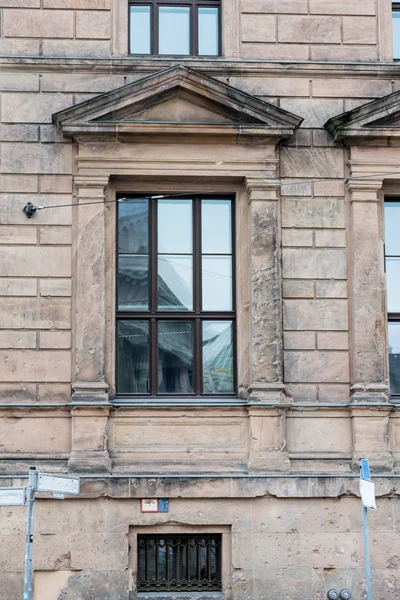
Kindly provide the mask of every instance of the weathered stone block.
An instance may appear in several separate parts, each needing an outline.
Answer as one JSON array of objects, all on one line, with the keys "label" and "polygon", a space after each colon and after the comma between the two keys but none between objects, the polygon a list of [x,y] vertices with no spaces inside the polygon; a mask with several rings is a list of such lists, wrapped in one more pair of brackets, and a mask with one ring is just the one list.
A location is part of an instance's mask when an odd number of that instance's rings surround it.
[{"label": "weathered stone block", "polygon": [[279,0],[242,0],[242,13],[264,13],[268,14],[273,13],[282,13],[305,14],[308,12],[307,5],[307,0],[285,0],[284,3]]},{"label": "weathered stone block", "polygon": [[[322,569],[337,568],[361,567],[363,558],[362,533],[316,533],[303,535],[295,534],[289,534],[289,541],[290,555],[289,562],[291,566],[318,568]],[[329,431],[325,434],[329,437]]]},{"label": "weathered stone block", "polygon": [[97,39],[110,39],[110,31],[111,19],[110,12],[100,12],[92,10],[88,11],[80,11],[76,13],[76,38]]},{"label": "weathered stone block", "polygon": [[[42,194],[68,194],[72,193],[72,177],[67,175],[42,175],[39,180],[40,184],[40,190]],[[71,197],[69,202],[71,204]]]},{"label": "weathered stone block", "polygon": [[58,570],[54,571],[42,570],[44,571],[36,570],[34,572],[34,585],[33,583],[34,593],[33,600],[53,600],[57,598],[62,589],[66,587],[68,582],[69,577],[74,573],[68,570]]},{"label": "weathered stone block", "polygon": [[85,570],[72,575],[69,579],[68,584],[58,597],[58,600],[92,600],[94,597],[97,600],[107,600],[111,598],[114,600],[128,600],[129,591],[129,571],[126,569],[119,572],[118,571],[96,570],[95,571]]},{"label": "weathered stone block", "polygon": [[62,297],[66,296],[67,297],[71,296],[72,290],[72,284],[71,279],[41,279],[39,286],[41,296],[52,297]]},{"label": "weathered stone block", "polygon": [[313,239],[314,233],[312,230],[302,229],[282,229],[282,246],[303,247],[313,247]]},{"label": "weathered stone block", "polygon": [[0,422],[0,431],[3,447],[3,452],[16,453],[41,453],[53,452],[51,453],[68,452],[70,449],[70,419],[64,418],[51,417],[44,419],[40,419],[28,417],[16,418],[2,419]]},{"label": "weathered stone block", "polygon": [[283,321],[285,330],[346,330],[348,325],[348,317],[347,300],[292,300],[288,299],[283,302]]},{"label": "weathered stone block", "polygon": [[0,349],[27,348],[36,348],[36,332],[18,331],[14,331],[0,330]]},{"label": "weathered stone block", "polygon": [[[278,76],[280,77],[231,77],[229,81],[230,85],[237,87],[247,93],[256,95],[269,97],[274,96],[289,96],[294,97],[309,96],[309,82],[305,79]],[[298,130],[296,134],[307,136],[309,132],[302,130]],[[253,19],[259,19],[260,15],[247,15]],[[310,145],[309,143],[304,145]]]},{"label": "weathered stone block", "polygon": [[295,44],[278,44],[243,43],[241,51],[241,55],[243,59],[259,59],[282,60],[308,60],[309,54],[307,45]]},{"label": "weathered stone block", "polygon": [[13,277],[24,276],[35,276],[40,277],[63,276],[67,277],[71,275],[71,249],[64,247],[47,248],[35,246],[30,248],[28,253],[24,248],[16,247],[0,247],[0,276],[9,276]]},{"label": "weathered stone block", "polygon": [[332,279],[345,279],[347,274],[346,251],[343,249],[295,249],[287,248],[282,251],[283,257],[283,277],[288,278],[322,279],[329,277]]},{"label": "weathered stone block", "polygon": [[283,280],[283,298],[314,298],[315,294],[315,284],[313,281],[301,280]]},{"label": "weathered stone block", "polygon": [[5,404],[14,403],[21,403],[36,402],[36,384],[27,384],[19,383],[15,384],[11,383],[7,383],[3,384],[0,384],[0,402]]},{"label": "weathered stone block", "polygon": [[21,279],[15,278],[0,278],[0,296],[37,296],[37,291],[38,287],[36,279],[22,278]]},{"label": "weathered stone block", "polygon": [[[38,126],[34,125],[0,124],[0,141],[4,142],[38,142],[39,138],[39,130]],[[22,190],[20,187],[18,191]]]},{"label": "weathered stone block", "polygon": [[71,324],[70,319],[70,300],[62,298],[58,299],[33,298],[17,298],[5,297],[0,299],[0,327],[5,328],[50,329],[54,328],[65,329],[69,329]]},{"label": "weathered stone block", "polygon": [[286,179],[281,182],[280,192],[281,196],[300,197],[312,197],[312,181],[305,181],[301,179],[295,180],[290,180]]},{"label": "weathered stone block", "polygon": [[320,43],[328,44],[341,42],[341,29],[340,18],[336,17],[289,16],[278,16],[278,38],[279,42]]},{"label": "weathered stone block", "polygon": [[283,147],[281,150],[281,161],[280,168],[282,177],[333,177],[342,178],[344,175],[344,156],[342,148],[331,148],[327,149],[323,148],[298,148]]},{"label": "weathered stone block", "polygon": [[5,56],[38,56],[40,51],[40,40],[25,40],[9,38],[2,38],[0,41],[0,53]]},{"label": "weathered stone block", "polygon": [[68,331],[58,331],[60,332],[51,331],[43,332],[45,331],[39,333],[39,347],[42,349],[67,349],[71,348],[71,333]]},{"label": "weathered stone block", "polygon": [[115,534],[79,533],[81,534],[72,534],[70,539],[71,549],[71,569],[94,569],[97,571],[105,571],[111,567],[113,571],[124,571],[128,566],[128,534]]},{"label": "weathered stone block", "polygon": [[24,540],[25,536],[23,534],[19,535],[12,535],[0,536],[0,573],[10,571],[18,571],[24,564],[24,548],[25,544]]},{"label": "weathered stone block", "polygon": [[72,105],[72,96],[67,94],[20,94],[6,93],[2,95],[2,119],[4,123],[51,123],[52,114]]},{"label": "weathered stone block", "polygon": [[[60,351],[56,352],[29,350],[24,351],[14,350],[2,350],[0,353],[0,366],[2,374],[2,378],[6,381],[15,382],[22,381],[33,382],[67,382],[71,380],[71,353],[66,351]],[[18,442],[16,438],[15,442],[18,447]]]},{"label": "weathered stone block", "polygon": [[0,244],[18,244],[22,245],[27,244],[37,244],[37,227],[22,227],[4,226],[0,226]]},{"label": "weathered stone block", "polygon": [[347,350],[349,345],[348,334],[347,332],[317,332],[317,348],[321,350]]},{"label": "weathered stone block", "polygon": [[38,534],[53,536],[67,533],[69,535],[74,534],[91,533],[95,534],[107,532],[107,517],[108,501],[105,499],[80,499],[78,501],[66,498],[62,505],[62,511],[60,511],[60,505],[58,501],[54,500],[48,500],[37,503],[35,518],[35,529]]},{"label": "weathered stone block", "polygon": [[291,533],[294,529],[300,532],[320,532],[322,525],[322,513],[321,508],[322,502],[320,499],[316,499],[311,502],[303,499],[292,499],[256,498],[252,504],[252,523],[254,532],[268,532],[273,533],[284,532]]},{"label": "weathered stone block", "polygon": [[81,40],[63,40],[43,40],[43,56],[66,57],[74,56],[79,57],[106,57],[110,56],[110,41],[101,41],[95,40],[91,41]]},{"label": "weathered stone block", "polygon": [[77,9],[106,10],[110,10],[110,0],[43,0],[43,8],[66,9]]},{"label": "weathered stone block", "polygon": [[347,298],[347,281],[316,281],[316,298]]},{"label": "weathered stone block", "polygon": [[335,384],[320,384],[318,387],[318,400],[321,402],[325,402],[340,403],[349,402],[350,396],[350,392],[349,385]]},{"label": "weathered stone block", "polygon": [[[63,174],[72,174],[72,146],[64,144],[39,144],[3,143],[0,149],[1,171],[2,173]],[[51,116],[51,108],[49,113]]]},{"label": "weathered stone block", "polygon": [[289,382],[317,382],[332,382],[347,383],[349,380],[349,362],[348,353],[335,351],[327,352],[297,351],[286,351],[284,356],[285,372],[285,380]]},{"label": "weathered stone block", "polygon": [[35,92],[39,92],[39,75],[35,74],[23,73],[13,73],[3,72],[0,81],[0,91],[5,92],[11,92],[15,91],[22,92],[28,92],[30,91]]},{"label": "weathered stone block", "polygon": [[[29,223],[22,210],[28,199],[37,206],[52,206],[51,210],[40,210],[35,213],[34,221],[36,225],[45,225],[49,224],[60,225],[69,225],[72,221],[72,207],[67,205],[72,203],[70,195],[40,195],[28,197],[24,194],[0,194],[0,201],[4,211],[1,217],[1,222],[5,225],[23,225],[25,228]],[[26,177],[21,176],[21,183]],[[63,205],[58,210],[57,205]]]},{"label": "weathered stone block", "polygon": [[374,0],[353,0],[349,2],[346,0],[333,0],[327,3],[326,0],[310,0],[310,14],[316,14],[361,15],[375,15],[376,7]]},{"label": "weathered stone block", "polygon": [[51,383],[47,384],[43,383],[38,385],[38,401],[46,404],[48,403],[53,404],[62,403],[66,403],[71,401],[71,386],[68,384],[61,384]]},{"label": "weathered stone block", "polygon": [[9,37],[30,37],[47,38],[51,33],[51,37],[66,38],[73,38],[73,11],[64,11],[61,13],[49,10],[33,10],[29,9],[23,10],[17,10],[7,9],[3,11],[3,35]]},{"label": "weathered stone block", "polygon": [[334,46],[314,45],[310,47],[310,58],[313,60],[336,62],[334,61],[353,62],[375,62],[378,58],[378,53],[376,45],[364,46],[356,46],[352,45]]},{"label": "weathered stone block", "polygon": [[41,227],[39,230],[39,238],[40,244],[45,245],[70,245],[72,242],[72,231],[71,227],[53,227]]},{"label": "weathered stone block", "polygon": [[[3,192],[17,192],[23,189],[27,193],[36,193],[38,190],[38,177],[34,175],[0,175],[0,189]],[[5,196],[0,196],[1,201],[3,202]],[[2,219],[2,223],[4,223],[3,218]]]},{"label": "weathered stone block", "polygon": [[69,138],[64,137],[63,133],[57,129],[55,125],[49,125],[40,125],[40,141],[43,143],[68,143],[71,141],[67,139]]},{"label": "weathered stone block", "polygon": [[313,184],[314,186],[314,196],[319,197],[345,197],[344,180],[328,180],[321,181],[315,180]]},{"label": "weathered stone block", "polygon": [[347,79],[314,79],[312,84],[313,96],[317,97],[338,98],[338,97],[345,98],[357,97],[360,98],[377,98],[391,93],[392,89],[390,80],[372,80]]},{"label": "weathered stone block", "polygon": [[309,98],[305,99],[301,98],[282,98],[280,104],[282,108],[289,111],[302,116],[304,120],[302,124],[303,127],[323,127],[327,120],[332,117],[343,112],[344,108],[343,101],[335,99],[327,99]]},{"label": "weathered stone block", "polygon": [[64,531],[64,535],[43,535],[35,532],[35,552],[33,552],[33,570],[49,570],[68,569],[70,563],[69,540],[69,531]]},{"label": "weathered stone block", "polygon": [[242,14],[242,40],[248,42],[276,42],[276,22],[274,16],[267,14],[258,14],[254,15],[250,14]]},{"label": "weathered stone block", "polygon": [[343,200],[330,198],[329,199],[291,198],[284,198],[282,201],[282,227],[310,227],[341,228],[345,226],[345,205]]},{"label": "weathered stone block", "polygon": [[318,386],[314,384],[298,384],[288,383],[286,387],[287,387],[288,391],[293,399],[294,402],[302,403],[303,402],[309,403],[312,402],[316,402],[318,397]]},{"label": "weathered stone block", "polygon": [[[48,74],[44,73],[42,76],[42,90],[46,92],[76,92],[87,93],[91,92],[95,93],[106,92],[121,86],[124,84],[124,77],[120,75],[83,74],[76,74],[70,73],[66,74],[56,73]],[[78,13],[78,17],[82,13]]]},{"label": "weathered stone block", "polygon": [[346,247],[346,234],[345,230],[321,230],[315,232],[315,247]]},{"label": "weathered stone block", "polygon": [[310,349],[314,349],[316,346],[315,332],[310,332],[303,331],[299,332],[284,332],[284,349],[287,350]]},{"label": "weathered stone block", "polygon": [[377,20],[373,17],[343,17],[343,43],[348,44],[376,44],[377,40]]}]

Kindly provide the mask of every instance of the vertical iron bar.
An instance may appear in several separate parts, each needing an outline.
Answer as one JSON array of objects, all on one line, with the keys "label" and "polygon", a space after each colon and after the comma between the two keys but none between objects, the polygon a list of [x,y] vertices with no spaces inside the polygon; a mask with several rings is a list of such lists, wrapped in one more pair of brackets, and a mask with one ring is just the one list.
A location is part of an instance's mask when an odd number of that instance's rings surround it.
[{"label": "vertical iron bar", "polygon": [[198,583],[202,582],[201,581],[201,549],[200,540],[197,540],[197,575]]},{"label": "vertical iron bar", "polygon": [[211,581],[211,540],[208,540],[207,547],[207,563],[208,579],[210,583]]},{"label": "vertical iron bar", "polygon": [[166,551],[167,549],[166,556],[166,564],[167,576],[167,580],[168,586],[170,583],[170,545],[168,542],[168,540],[166,540]]},{"label": "vertical iron bar", "polygon": [[24,600],[31,600],[32,586],[32,563],[33,541],[34,517],[34,506],[36,485],[37,477],[36,468],[32,467],[29,470],[29,482],[27,492],[27,498],[28,506],[27,517],[26,540],[25,568],[24,581]]},{"label": "vertical iron bar", "polygon": [[366,579],[366,594],[367,592],[366,600],[372,600],[371,572],[370,556],[369,543],[368,520],[367,508],[362,504],[362,517],[363,527],[364,549],[365,575]]}]

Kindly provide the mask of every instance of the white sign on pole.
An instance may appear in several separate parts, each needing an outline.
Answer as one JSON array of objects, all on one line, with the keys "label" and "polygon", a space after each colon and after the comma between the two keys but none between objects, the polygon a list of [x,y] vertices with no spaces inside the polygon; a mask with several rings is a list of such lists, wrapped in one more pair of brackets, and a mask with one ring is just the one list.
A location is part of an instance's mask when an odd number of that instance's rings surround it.
[{"label": "white sign on pole", "polygon": [[360,491],[362,502],[364,507],[374,510],[377,510],[375,495],[375,485],[373,481],[360,478]]},{"label": "white sign on pole", "polygon": [[0,506],[20,506],[25,505],[26,501],[26,493],[24,487],[16,488],[5,487],[0,489]]},{"label": "white sign on pole", "polygon": [[48,492],[60,494],[66,494],[79,495],[80,489],[80,482],[79,478],[74,478],[55,475],[50,475],[43,473],[38,473],[37,486],[37,491],[42,492]]}]

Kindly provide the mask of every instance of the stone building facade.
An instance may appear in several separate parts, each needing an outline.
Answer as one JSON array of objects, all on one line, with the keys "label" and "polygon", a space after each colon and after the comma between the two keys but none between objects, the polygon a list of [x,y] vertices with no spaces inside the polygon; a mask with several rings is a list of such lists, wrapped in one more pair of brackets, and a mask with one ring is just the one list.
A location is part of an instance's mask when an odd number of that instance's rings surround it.
[{"label": "stone building facade", "polygon": [[[81,496],[60,501],[43,494],[37,503],[34,545],[34,600],[121,600],[176,596],[176,591],[138,587],[138,544],[142,538],[214,536],[221,544],[217,560],[218,586],[179,593],[193,598],[322,600],[329,588],[349,588],[356,600],[365,597],[358,471],[359,457],[369,457],[377,488],[378,512],[370,517],[374,599],[397,600],[400,587],[400,402],[389,386],[384,204],[400,197],[400,69],[393,57],[392,4],[389,0],[226,0],[202,5],[220,12],[218,56],[133,55],[127,0],[0,0],[0,485],[25,485],[28,468],[81,475]],[[116,307],[118,199],[128,196],[180,198],[231,197],[235,215],[234,254],[235,384],[230,394],[119,394],[118,385]],[[0,512],[0,599],[22,598],[26,508],[1,507]],[[169,498],[169,512],[141,513],[141,499]],[[28,219],[22,210],[29,201],[39,209]]]}]

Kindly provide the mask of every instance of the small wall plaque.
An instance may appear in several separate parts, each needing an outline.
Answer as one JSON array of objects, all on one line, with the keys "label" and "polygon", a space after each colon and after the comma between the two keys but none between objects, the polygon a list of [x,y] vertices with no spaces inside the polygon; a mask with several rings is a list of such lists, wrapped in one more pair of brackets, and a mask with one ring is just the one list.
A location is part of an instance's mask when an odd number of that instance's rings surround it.
[{"label": "small wall plaque", "polygon": [[168,498],[160,498],[158,502],[158,509],[160,513],[168,513],[169,511],[169,502]]},{"label": "small wall plaque", "polygon": [[158,503],[158,499],[142,499],[140,500],[141,506],[141,512],[153,513],[157,513],[159,510]]}]

